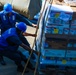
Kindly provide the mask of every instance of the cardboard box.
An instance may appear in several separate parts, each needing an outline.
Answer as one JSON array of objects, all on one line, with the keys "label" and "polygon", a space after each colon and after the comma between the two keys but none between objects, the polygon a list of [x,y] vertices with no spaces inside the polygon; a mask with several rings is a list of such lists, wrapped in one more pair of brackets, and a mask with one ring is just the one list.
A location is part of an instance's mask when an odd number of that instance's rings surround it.
[{"label": "cardboard box", "polygon": [[50,26],[53,25],[69,25],[69,21],[72,20],[73,11],[70,6],[63,5],[65,6],[61,5],[52,4],[52,7],[51,5],[47,7],[49,8],[47,9],[50,9],[50,11],[48,15],[48,17],[46,23],[47,27],[49,24]]},{"label": "cardboard box", "polygon": [[[63,2],[59,2],[59,0],[53,0],[52,8],[51,6],[50,9],[51,7],[50,11],[50,15],[49,15],[48,16],[48,18],[47,25],[53,24],[54,25],[58,24],[56,25],[69,25],[70,28],[76,28],[76,7],[75,7],[68,5],[62,1]],[[50,16],[50,18],[49,17]]]}]

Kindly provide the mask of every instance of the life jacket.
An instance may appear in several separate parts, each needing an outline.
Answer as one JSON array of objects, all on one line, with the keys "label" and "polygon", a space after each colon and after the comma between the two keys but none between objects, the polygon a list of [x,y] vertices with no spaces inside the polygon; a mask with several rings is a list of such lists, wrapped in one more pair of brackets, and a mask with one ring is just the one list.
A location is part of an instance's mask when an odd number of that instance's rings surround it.
[{"label": "life jacket", "polygon": [[7,30],[1,35],[0,40],[0,45],[1,51],[3,47],[3,51],[6,47],[7,48],[11,50],[15,50],[17,47],[18,46],[13,46],[9,45],[6,39],[11,36],[15,36],[18,37],[17,32],[16,34],[16,29],[15,28],[11,28]]},{"label": "life jacket", "polygon": [[6,30],[12,27],[15,27],[16,19],[16,13],[13,11],[12,10],[12,14],[8,17],[6,13],[3,11],[1,11],[0,14],[1,24],[1,28],[2,30]]}]

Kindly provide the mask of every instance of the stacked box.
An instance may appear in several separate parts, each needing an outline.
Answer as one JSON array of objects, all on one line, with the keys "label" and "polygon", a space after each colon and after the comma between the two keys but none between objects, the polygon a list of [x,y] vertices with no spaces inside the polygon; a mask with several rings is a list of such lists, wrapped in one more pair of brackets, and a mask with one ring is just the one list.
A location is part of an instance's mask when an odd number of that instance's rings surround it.
[{"label": "stacked box", "polygon": [[[45,62],[48,63],[45,61],[49,60],[47,61],[51,64],[53,64],[60,65],[58,64],[65,65],[70,65],[74,63],[74,66],[76,61],[76,60],[72,61],[71,58],[76,58],[76,20],[74,15],[76,14],[70,6],[62,5],[64,6],[60,5],[57,5],[53,4],[51,8],[51,6],[48,6],[48,9],[50,9],[50,12],[46,13],[45,18],[45,24],[44,37],[43,35],[42,40],[41,55],[42,53],[43,58],[42,56],[41,59],[41,63],[44,62]],[[47,59],[49,57],[59,58],[61,59],[57,59],[51,60]],[[47,57],[46,58],[45,60],[43,57]],[[67,58],[71,60],[69,60],[65,59]]]},{"label": "stacked box", "polygon": [[[68,34],[69,32],[69,22],[72,18],[73,11],[72,10],[69,6],[53,5],[52,6],[51,8],[49,5],[50,11],[46,20],[46,22],[45,33],[58,34]],[[66,9],[65,10],[65,8],[66,8]],[[67,10],[68,10],[68,11],[67,12]]]}]

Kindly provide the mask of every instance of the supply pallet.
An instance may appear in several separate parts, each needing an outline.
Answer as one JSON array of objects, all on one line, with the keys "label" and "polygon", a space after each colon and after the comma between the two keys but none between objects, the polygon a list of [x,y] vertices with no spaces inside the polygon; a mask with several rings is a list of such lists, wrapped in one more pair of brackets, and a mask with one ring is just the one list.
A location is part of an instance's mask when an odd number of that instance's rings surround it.
[{"label": "supply pallet", "polygon": [[[52,4],[53,5],[47,4],[46,7],[45,12],[44,10],[43,16],[40,23],[39,31],[39,35],[37,39],[36,46],[37,50],[40,50],[41,53],[39,65],[40,65],[40,71],[42,71],[46,73],[44,75],[50,75],[50,73],[57,73],[55,74],[51,74],[54,75],[75,75],[76,63],[76,21],[75,17],[74,20],[72,16],[74,16],[73,13],[72,8],[71,10],[70,6],[63,5],[62,7],[62,5],[58,5]],[[49,71],[48,74],[46,74],[47,71]]]}]

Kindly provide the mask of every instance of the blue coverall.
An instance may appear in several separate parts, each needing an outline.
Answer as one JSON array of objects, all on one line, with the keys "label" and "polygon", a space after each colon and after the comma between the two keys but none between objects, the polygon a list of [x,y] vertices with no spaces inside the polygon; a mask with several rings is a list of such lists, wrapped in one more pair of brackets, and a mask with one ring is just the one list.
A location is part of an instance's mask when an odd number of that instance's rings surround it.
[{"label": "blue coverall", "polygon": [[[26,62],[27,60],[25,56],[19,51],[17,50],[20,44],[22,44],[22,42],[19,38],[18,35],[19,37],[19,35],[16,30],[16,28],[11,28],[7,30],[2,34],[2,36],[0,38],[0,55],[7,57],[15,61],[16,65],[19,66],[21,65],[21,61],[22,61]],[[31,66],[30,62],[28,66],[30,66],[31,68]]]},{"label": "blue coverall", "polygon": [[[9,14],[6,14],[4,11],[4,10],[0,12],[0,24],[1,30],[1,34],[8,29],[12,27],[15,27],[16,22],[20,21],[24,22],[29,25],[32,26],[32,22],[31,22],[27,19],[21,15],[14,11],[12,11],[12,13],[9,17]],[[21,34],[22,35],[19,35],[20,40],[25,44],[30,47],[30,45],[26,38]],[[35,59],[35,57],[32,53],[32,58]],[[2,57],[3,56],[0,56],[0,60]]]}]

